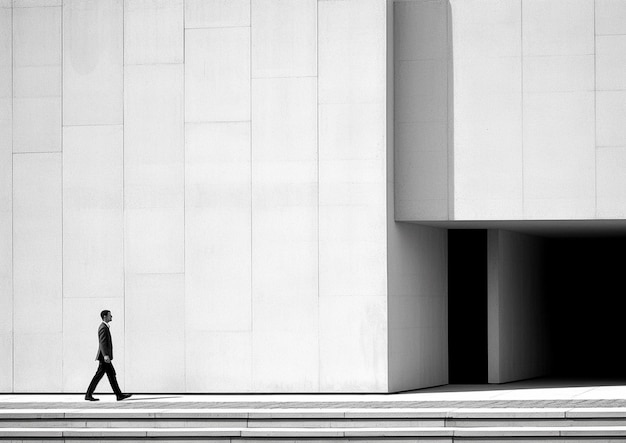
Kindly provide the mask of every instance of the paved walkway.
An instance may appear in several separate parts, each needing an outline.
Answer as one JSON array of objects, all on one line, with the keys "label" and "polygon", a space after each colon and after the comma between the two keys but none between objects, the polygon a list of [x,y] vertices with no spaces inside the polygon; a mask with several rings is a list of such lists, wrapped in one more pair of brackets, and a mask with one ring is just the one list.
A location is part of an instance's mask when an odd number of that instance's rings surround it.
[{"label": "paved walkway", "polygon": [[114,404],[116,409],[283,409],[388,408],[606,408],[626,408],[626,379],[614,381],[586,381],[547,379],[540,379],[500,385],[451,385],[394,394],[215,394],[211,395],[145,394],[135,394],[131,399],[117,403],[111,394],[96,395],[101,402],[87,402],[82,400],[83,394],[0,394],[0,409],[110,409]]}]

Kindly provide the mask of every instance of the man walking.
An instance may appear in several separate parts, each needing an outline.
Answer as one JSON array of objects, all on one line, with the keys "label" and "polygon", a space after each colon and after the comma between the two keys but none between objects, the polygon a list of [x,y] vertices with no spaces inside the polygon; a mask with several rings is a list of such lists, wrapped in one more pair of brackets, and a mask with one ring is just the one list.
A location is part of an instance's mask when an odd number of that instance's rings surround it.
[{"label": "man walking", "polygon": [[103,310],[100,314],[102,321],[98,329],[99,348],[95,359],[99,361],[98,368],[89,386],[84,400],[93,401],[98,401],[99,399],[92,397],[97,385],[105,373],[107,376],[118,401],[131,397],[131,394],[126,394],[122,393],[116,379],[116,373],[112,363],[113,357],[113,349],[112,340],[109,328],[109,324],[112,319],[112,313],[108,310]]}]

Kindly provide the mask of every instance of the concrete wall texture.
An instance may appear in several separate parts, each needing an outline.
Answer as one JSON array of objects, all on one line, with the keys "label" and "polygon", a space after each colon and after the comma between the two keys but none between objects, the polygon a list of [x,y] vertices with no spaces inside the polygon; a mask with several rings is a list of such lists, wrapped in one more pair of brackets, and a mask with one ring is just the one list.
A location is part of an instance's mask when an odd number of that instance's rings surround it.
[{"label": "concrete wall texture", "polygon": [[502,230],[488,230],[488,383],[502,383],[547,375],[550,370],[549,341],[547,337],[548,326],[547,307],[544,270],[546,240],[538,237]]},{"label": "concrete wall texture", "polygon": [[403,140],[397,133],[397,102],[405,99],[396,94],[398,81],[395,75],[397,54],[403,52],[401,44],[397,37],[406,26],[406,22],[399,20],[398,9],[389,7],[387,18],[387,110],[396,112],[387,118],[387,241],[388,317],[387,329],[388,339],[388,391],[398,391],[447,384],[448,377],[447,258],[447,230],[413,224],[396,223],[394,216],[396,211],[394,195],[398,192],[396,176],[399,162],[394,162],[394,146]]},{"label": "concrete wall texture", "polygon": [[386,1],[382,0],[184,0],[0,1],[0,353],[0,389],[4,392],[83,392],[95,368],[96,332],[101,308],[112,309],[116,364],[122,388],[130,392],[269,391],[388,391],[387,162]]},{"label": "concrete wall texture", "polygon": [[400,220],[446,220],[451,219],[453,179],[451,167],[454,163],[448,158],[452,153],[453,107],[452,103],[453,93],[450,44],[449,5],[447,1],[397,1],[394,6],[395,153],[396,184],[395,188],[396,218]]},{"label": "concrete wall texture", "polygon": [[[447,230],[396,221],[617,219],[626,215],[626,132],[622,123],[626,111],[625,2],[611,0],[0,0],[0,356],[0,392],[82,392],[93,374],[99,310],[112,309],[116,364],[123,390],[134,392],[386,392],[443,384],[448,382],[447,317]],[[530,322],[535,291],[516,282],[533,280],[534,241],[501,231],[490,234],[497,289],[489,292],[499,314],[488,318],[498,341],[497,382],[536,373],[534,364],[515,366],[531,342],[516,342]]]},{"label": "concrete wall texture", "polygon": [[[428,129],[397,143],[398,157],[404,159],[399,172],[396,216],[400,220],[483,220],[614,219],[626,216],[626,188],[622,172],[626,165],[626,132],[622,123],[626,114],[626,59],[623,54],[626,43],[626,5],[618,0],[452,0],[448,2],[446,35],[446,2],[398,2],[401,19],[409,22],[398,39],[411,42],[428,41],[414,36],[428,34],[435,41],[430,46],[415,44],[410,58],[403,53],[398,55],[396,77],[402,80],[395,94],[413,98],[395,109],[400,119],[396,124],[396,133],[417,133],[419,126],[428,121]],[[449,96],[448,106],[450,142],[445,145],[445,93]],[[447,76],[453,79],[446,90],[443,79]],[[405,116],[412,116],[411,126],[406,124]]]}]

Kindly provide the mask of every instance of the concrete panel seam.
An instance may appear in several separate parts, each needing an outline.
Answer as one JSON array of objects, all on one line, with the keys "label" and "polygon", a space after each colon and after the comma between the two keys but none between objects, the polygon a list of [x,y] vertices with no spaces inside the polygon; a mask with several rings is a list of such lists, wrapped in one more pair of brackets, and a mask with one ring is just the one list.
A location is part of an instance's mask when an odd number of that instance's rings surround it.
[{"label": "concrete panel seam", "polygon": [[594,213],[596,218],[598,218],[598,160],[597,149],[598,145],[597,138],[597,70],[597,44],[596,21],[596,9],[597,7],[596,0],[594,0],[593,9],[594,18],[593,16],[594,52],[594,105],[594,144],[596,149],[594,149],[594,194],[595,198],[594,203]]},{"label": "concrete panel seam", "polygon": [[64,256],[65,249],[64,234],[64,194],[63,189],[64,151],[63,147],[64,135],[63,127],[64,111],[64,102],[63,98],[64,94],[64,49],[64,16],[63,11],[64,5],[62,3],[60,17],[61,23],[60,28],[61,30],[60,34],[61,52],[60,56],[61,60],[61,76],[60,80],[61,84],[60,116],[61,130],[60,128],[61,146],[61,174],[60,178],[61,182],[61,266],[61,329],[62,333],[61,340],[61,389],[63,389],[63,385],[65,366],[63,363],[65,360],[65,340],[63,340],[65,327],[64,316],[65,301],[64,294],[64,267],[65,263]]},{"label": "concrete panel seam", "polygon": [[249,117],[250,121],[249,138],[249,178],[250,200],[250,286],[249,290],[250,300],[250,339],[249,343],[250,361],[249,360],[250,368],[249,376],[250,378],[250,386],[253,387],[254,383],[253,365],[254,347],[254,300],[253,277],[254,273],[253,252],[253,188],[253,130],[252,117],[253,105],[252,82],[252,68],[253,58],[252,49],[253,45],[252,38],[253,33],[252,30],[253,19],[252,8],[252,0],[248,4],[250,21],[249,30],[249,73],[250,77],[249,84]]},{"label": "concrete panel seam", "polygon": [[[14,245],[14,205],[15,199],[14,192],[15,188],[14,183],[14,158],[11,154],[11,196],[11,249],[11,293],[12,291],[11,314],[12,318],[11,331],[12,370],[11,381],[12,392],[15,392],[15,308],[14,310],[15,302],[14,267],[14,258],[15,254]],[[11,13],[11,128],[11,152],[14,152],[13,132],[14,118],[14,64],[15,51],[14,48],[14,11],[12,8]]]},{"label": "concrete panel seam", "polygon": [[525,185],[524,162],[524,89],[524,32],[523,9],[523,0],[520,0],[520,59],[521,57],[520,70],[521,75],[520,86],[522,92],[520,101],[521,113],[521,165],[521,177],[522,181],[521,185],[522,215],[523,217],[525,213]]},{"label": "concrete panel seam", "polygon": [[[122,252],[123,276],[122,303],[124,314],[123,337],[124,335],[124,352],[127,352],[125,328],[126,314],[126,231],[125,196],[126,192],[125,185],[125,176],[126,172],[125,163],[125,120],[126,110],[125,89],[126,77],[125,73],[126,47],[126,37],[125,33],[126,27],[126,1],[122,1],[122,90],[122,177],[122,217],[121,221],[122,225]],[[126,374],[126,358],[124,358],[124,374]],[[124,377],[123,382],[125,390],[126,377]]]},{"label": "concrete panel seam", "polygon": [[317,138],[316,142],[317,182],[317,304],[318,308],[317,313],[317,348],[318,352],[317,371],[318,378],[317,383],[319,392],[321,385],[321,358],[320,321],[320,311],[319,307],[320,303],[320,148],[320,133],[319,116],[320,112],[319,99],[319,48],[320,44],[319,31],[319,0],[316,4],[316,77],[317,78],[316,85],[316,122],[317,128],[316,132]]},{"label": "concrete panel seam", "polygon": [[187,139],[186,128],[186,104],[185,100],[186,92],[186,31],[186,13],[185,15],[187,0],[183,0],[182,7],[182,68],[183,72],[182,76],[183,90],[183,94],[182,98],[183,102],[182,112],[183,128],[182,142],[183,160],[183,289],[183,320],[184,324],[183,329],[183,387],[187,392],[187,372],[186,368],[187,342],[187,320],[186,316],[187,312],[185,275],[186,267],[186,241],[187,237],[186,212],[186,143]]}]

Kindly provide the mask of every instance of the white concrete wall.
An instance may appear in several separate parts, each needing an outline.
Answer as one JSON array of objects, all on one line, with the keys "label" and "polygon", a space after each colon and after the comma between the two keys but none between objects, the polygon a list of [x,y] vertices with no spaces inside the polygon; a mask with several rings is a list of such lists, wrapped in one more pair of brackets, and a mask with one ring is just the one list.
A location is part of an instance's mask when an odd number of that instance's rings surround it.
[{"label": "white concrete wall", "polygon": [[[252,27],[252,163],[252,389],[264,391],[299,389],[305,391],[319,390],[319,369],[318,238],[319,234],[318,217],[317,38],[317,2],[309,0],[300,2],[253,1],[251,13]],[[275,362],[281,362],[281,370],[276,370]]]},{"label": "white concrete wall", "polygon": [[185,6],[185,314],[185,369],[186,389],[190,391],[252,391],[252,291],[251,146],[250,1],[216,2],[186,1]]},{"label": "white concrete wall", "polygon": [[14,2],[12,13],[13,27],[12,39],[13,65],[12,97],[13,197],[12,235],[13,249],[13,372],[12,389],[16,392],[52,390],[62,391],[63,343],[62,251],[62,132],[61,121],[62,9],[57,2],[33,5],[28,2]]},{"label": "white concrete wall", "polygon": [[[413,54],[417,60],[407,62],[414,67],[431,66],[434,51],[436,62],[441,60],[441,51],[445,52],[445,45],[433,48],[422,43],[427,35],[433,31],[439,35],[446,32],[446,9],[442,2],[397,2],[388,11],[387,67],[388,71],[387,97],[387,198],[388,346],[388,390],[392,392],[444,384],[448,383],[447,260],[447,230],[395,222],[398,206],[403,209],[428,197],[429,183],[433,179],[442,199],[434,206],[425,206],[447,215],[447,148],[447,121],[429,121],[429,112],[420,114],[425,121],[395,121],[392,115],[417,115],[403,107],[408,103],[403,93],[409,93],[405,78],[394,74]],[[403,159],[404,155],[415,156],[414,161],[424,164],[419,174],[404,166],[412,163]],[[428,106],[439,106],[443,96],[432,96]],[[417,134],[417,143],[405,143],[411,134]],[[415,175],[426,175],[426,182],[420,177],[412,182]],[[442,79],[430,77],[430,83],[437,83]],[[445,168],[437,168],[436,164],[443,164]]]},{"label": "white concrete wall", "polygon": [[626,59],[624,55],[626,40],[626,6],[623,2],[612,0],[597,0],[595,4],[595,31],[596,75],[595,79],[596,97],[596,122],[597,214],[598,218],[626,218],[626,185],[624,171],[626,167],[626,132],[622,121],[626,115]]},{"label": "white concrete wall", "polygon": [[534,0],[523,0],[522,7],[523,102],[524,202],[524,217],[531,219],[595,218],[596,176],[594,66],[594,0],[587,0],[543,2]]},{"label": "white concrete wall", "polygon": [[411,220],[416,218],[424,220],[449,220],[449,168],[448,155],[449,105],[449,74],[448,5],[445,1],[422,0],[418,1],[394,1],[394,49],[393,53],[395,109],[395,214],[396,220]]},{"label": "white concrete wall", "polygon": [[[104,309],[111,309],[114,317],[112,330],[115,344],[115,362],[119,375],[120,384],[124,386],[126,373],[123,369],[125,360],[124,309],[125,302],[124,253],[124,77],[123,0],[83,1],[64,1],[62,10],[63,108],[62,156],[63,216],[63,391],[84,391],[84,374],[94,370],[94,362],[84,357],[94,352],[94,332],[97,327],[91,313]],[[107,385],[103,383],[104,390],[111,391]]]},{"label": "white concrete wall", "polygon": [[453,151],[454,173],[453,219],[519,219],[523,217],[523,196],[522,173],[523,168],[522,105],[521,0],[470,0],[451,2],[452,66],[454,82],[454,132]]},{"label": "white concrete wall", "polygon": [[388,318],[389,340],[389,391],[399,391],[448,384],[448,313],[447,230],[404,223],[394,223],[390,217],[388,258],[389,274]]},{"label": "white concrete wall", "polygon": [[13,151],[17,153],[32,152],[61,152],[61,105],[62,75],[61,70],[62,58],[61,54],[62,44],[62,9],[57,2],[44,2],[32,7],[29,2],[14,2],[13,19]]},{"label": "white concrete wall", "polygon": [[382,391],[387,389],[387,261],[386,252],[387,230],[386,148],[386,1],[376,0],[318,1],[318,39],[319,75],[318,79],[319,189],[319,292],[320,390]]},{"label": "white concrete wall", "polygon": [[58,391],[62,389],[63,333],[62,263],[62,153],[20,153],[13,156],[13,295],[14,373],[13,388],[15,392],[34,391]]},{"label": "white concrete wall", "polygon": [[454,155],[455,219],[586,219],[623,217],[624,192],[619,171],[624,164],[619,133],[622,129],[619,109],[623,108],[619,82],[625,61],[620,51],[619,18],[624,9],[621,3],[613,1],[573,0],[544,1],[538,0],[472,0],[452,2],[455,91],[455,151]]},{"label": "white concrete wall", "polygon": [[[387,145],[386,0],[44,0],[0,2],[0,348],[0,392],[84,392],[94,370],[100,309],[113,310],[112,331],[120,386],[126,391],[191,392],[387,391],[388,387],[387,348]],[[105,380],[99,389],[110,391]]]},{"label": "white concrete wall", "polygon": [[488,230],[488,383],[502,383],[545,375],[549,372],[548,343],[545,337],[547,332],[546,311],[543,269],[544,245],[542,238],[501,230]]},{"label": "white concrete wall", "polygon": [[[436,0],[429,2],[398,2],[395,8],[404,10],[395,23],[404,27],[413,10],[450,6],[449,76],[453,78],[447,112],[452,116],[452,142],[448,146],[449,188],[452,192],[449,211],[432,212],[432,200],[441,202],[442,165],[424,157],[420,146],[431,129],[407,134],[403,122],[411,112],[426,111],[430,102],[418,89],[430,84],[429,92],[434,95],[435,83],[427,78],[417,83],[418,74],[407,77],[416,81],[412,87],[405,80],[408,63],[399,52],[396,91],[404,101],[397,105],[398,133],[396,147],[404,156],[398,167],[397,220],[546,220],[623,218],[626,213],[626,194],[623,170],[626,165],[626,132],[622,123],[626,112],[626,84],[623,79],[626,72],[624,10],[622,2],[614,0]],[[425,54],[442,46],[445,40],[430,20],[428,26],[417,26],[397,35],[399,47],[426,47]],[[437,114],[431,110],[429,118]]]},{"label": "white concrete wall", "polygon": [[10,2],[0,3],[0,354],[4,356],[0,362],[0,392],[6,392],[12,390],[13,344],[13,300],[12,277],[12,202],[13,198],[12,185],[13,170],[12,165],[12,49],[12,11]]}]

